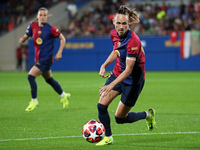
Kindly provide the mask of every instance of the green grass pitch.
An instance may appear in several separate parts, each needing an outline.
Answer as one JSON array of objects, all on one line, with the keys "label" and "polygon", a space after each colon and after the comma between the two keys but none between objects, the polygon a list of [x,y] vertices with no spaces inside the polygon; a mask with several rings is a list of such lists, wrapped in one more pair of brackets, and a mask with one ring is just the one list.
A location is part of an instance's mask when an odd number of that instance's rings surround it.
[{"label": "green grass pitch", "polygon": [[25,108],[27,107],[30,100],[30,91],[29,84],[27,80],[27,72],[0,72],[0,149],[4,150],[88,150],[92,149],[99,150],[128,150],[132,149],[139,150],[149,150],[170,149],[175,150],[200,149],[200,72],[146,72],[146,82],[143,90],[136,104],[131,111],[141,111],[146,110],[152,107],[156,110],[156,129],[148,132],[145,120],[140,121],[132,124],[127,124],[119,125],[115,123],[114,116],[120,97],[117,97],[110,106],[109,109],[114,140],[114,144],[103,147],[96,147],[95,144],[86,142],[82,136],[82,126],[88,121],[92,119],[98,119],[96,106],[98,102],[99,96],[98,92],[100,87],[104,84],[106,79],[101,78],[97,72],[53,72],[53,76],[61,85],[64,90],[71,93],[71,97],[68,109],[63,110],[60,102],[60,98],[48,84],[47,85],[41,76],[36,79],[38,86],[38,95],[39,107],[31,112],[25,112]]}]

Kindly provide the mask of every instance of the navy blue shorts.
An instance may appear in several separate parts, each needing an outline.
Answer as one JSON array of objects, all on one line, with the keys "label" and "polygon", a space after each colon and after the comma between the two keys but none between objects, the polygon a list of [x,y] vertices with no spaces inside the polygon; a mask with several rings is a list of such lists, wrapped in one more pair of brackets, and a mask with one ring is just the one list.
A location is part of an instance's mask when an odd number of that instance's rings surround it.
[{"label": "navy blue shorts", "polygon": [[[134,106],[142,90],[144,85],[144,80],[141,84],[135,85],[129,85],[122,82],[114,87],[113,90],[118,91],[121,95],[122,93],[121,97],[121,101],[124,105],[132,107]],[[116,77],[113,73],[107,80],[105,84],[106,85],[110,84],[110,83],[116,79]]]},{"label": "navy blue shorts", "polygon": [[46,72],[49,71],[52,64],[52,62],[40,61],[39,59],[39,61],[35,63],[35,66],[41,70],[42,72]]}]

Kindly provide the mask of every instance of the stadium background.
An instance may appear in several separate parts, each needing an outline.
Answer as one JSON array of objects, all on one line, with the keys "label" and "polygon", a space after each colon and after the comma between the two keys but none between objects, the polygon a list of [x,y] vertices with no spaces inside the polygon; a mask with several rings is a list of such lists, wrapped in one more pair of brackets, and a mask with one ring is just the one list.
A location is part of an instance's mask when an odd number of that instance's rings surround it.
[{"label": "stadium background", "polygon": [[[45,1],[39,0],[29,1],[19,0],[21,1],[12,0],[8,1],[1,1],[1,6],[0,43],[1,47],[0,54],[0,71],[16,71],[16,65],[17,61],[16,56],[16,48],[19,46],[18,39],[24,34],[27,27],[35,18],[38,7],[45,6],[53,16],[48,19],[49,23],[59,28],[66,38],[67,43],[63,52],[63,59],[53,64],[52,70],[61,71],[99,71],[100,66],[112,50],[112,43],[109,37],[109,34],[113,27],[111,20],[113,14],[120,4],[129,4],[129,6],[136,9],[140,16],[141,23],[131,27],[140,37],[146,53],[146,70],[153,71],[177,71],[188,70],[195,71],[200,70],[200,55],[192,56],[186,59],[182,59],[180,56],[180,32],[183,31],[194,30],[199,31],[199,0],[195,1],[183,0],[184,7],[181,5],[181,1],[165,0],[167,1],[155,0],[110,0],[106,1],[102,0],[73,0],[78,9],[76,16],[74,17],[69,16],[69,11],[66,10],[71,1],[59,0],[51,0]],[[24,55],[23,70],[27,70],[32,66],[34,55],[33,41],[31,39],[24,45],[28,45],[29,54],[28,69],[25,66],[25,57]],[[170,31],[177,31],[178,34],[175,41],[171,40]],[[55,39],[55,49],[56,51],[60,43]],[[184,25],[186,21],[190,25],[184,26]],[[108,70],[112,70],[112,64],[108,69]]]},{"label": "stadium background", "polygon": [[[97,147],[93,144],[86,142],[81,135],[81,129],[86,122],[91,119],[98,119],[97,105],[99,98],[99,87],[102,87],[106,80],[98,76],[99,66],[106,58],[112,49],[112,44],[109,37],[109,33],[113,26],[109,18],[110,10],[116,9],[108,9],[110,5],[110,0],[74,1],[78,8],[77,20],[73,21],[69,21],[68,14],[66,10],[67,5],[66,1],[56,0],[0,0],[0,7],[0,97],[0,149],[3,150],[67,150],[88,150],[93,149],[98,150],[102,150],[102,147]],[[157,11],[161,10],[156,4],[163,6],[163,0],[132,0],[126,1],[122,0],[123,3],[130,3],[140,13],[141,19],[141,23],[132,27],[139,36],[146,51],[146,77],[144,89],[132,111],[138,112],[153,107],[156,111],[156,128],[151,132],[148,131],[145,121],[140,121],[133,124],[116,124],[114,116],[120,97],[116,98],[109,107],[114,143],[111,145],[103,147],[104,150],[128,150],[132,149],[143,150],[183,150],[200,149],[199,134],[200,134],[199,101],[200,94],[199,89],[200,82],[199,55],[193,55],[186,59],[180,58],[180,31],[188,31],[195,30],[199,33],[199,25],[198,21],[199,17],[198,1],[194,1],[189,5],[189,0],[183,0],[185,7],[184,11],[181,13],[191,15],[187,20],[185,15],[183,15],[184,24],[177,15],[181,6],[179,0],[164,0],[167,8],[166,15],[160,14],[161,19],[157,19]],[[16,68],[16,50],[19,46],[18,40],[24,34],[27,27],[35,18],[37,9],[42,6],[47,7],[53,16],[49,18],[49,22],[53,25],[57,26],[65,36],[67,40],[66,46],[63,52],[63,59],[53,64],[52,70],[68,70],[66,71],[54,71],[53,75],[59,82],[66,91],[71,93],[70,104],[68,109],[62,109],[62,103],[59,102],[60,98],[44,80],[41,76],[37,78],[39,107],[32,112],[27,113],[25,110],[30,99],[30,86],[27,80],[27,72],[23,63],[22,71]],[[29,46],[29,64],[32,65],[33,61],[33,49],[31,40],[25,44]],[[179,32],[177,39],[171,39],[170,35],[170,31],[175,29]],[[100,7],[97,14],[93,12],[96,5]],[[100,13],[101,19],[93,19],[94,16],[98,17]],[[23,10],[24,14],[22,18],[19,12]],[[85,28],[90,21],[90,27]],[[55,50],[59,44],[55,43]],[[118,2],[117,6],[122,3]],[[191,24],[187,25],[186,21]]]}]

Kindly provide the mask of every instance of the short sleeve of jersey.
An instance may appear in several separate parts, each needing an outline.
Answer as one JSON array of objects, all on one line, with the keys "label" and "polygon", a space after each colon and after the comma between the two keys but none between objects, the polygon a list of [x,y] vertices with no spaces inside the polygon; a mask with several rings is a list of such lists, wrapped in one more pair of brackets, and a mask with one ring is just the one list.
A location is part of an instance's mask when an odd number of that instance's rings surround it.
[{"label": "short sleeve of jersey", "polygon": [[32,37],[32,29],[30,24],[27,28],[26,32],[26,36],[27,35],[30,37]]},{"label": "short sleeve of jersey", "polygon": [[130,57],[136,57],[137,59],[139,52],[139,51],[141,48],[141,44],[140,40],[136,38],[132,38],[127,44],[127,56]]},{"label": "short sleeve of jersey", "polygon": [[60,35],[60,31],[58,30],[59,29],[54,26],[52,26],[51,31],[51,35],[54,37],[58,37]]}]

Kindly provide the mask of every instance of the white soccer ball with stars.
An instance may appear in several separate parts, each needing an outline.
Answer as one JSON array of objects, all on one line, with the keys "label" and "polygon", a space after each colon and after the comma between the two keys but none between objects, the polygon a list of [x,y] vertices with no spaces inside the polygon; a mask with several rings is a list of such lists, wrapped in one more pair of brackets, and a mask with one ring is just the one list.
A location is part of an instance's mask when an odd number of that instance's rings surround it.
[{"label": "white soccer ball with stars", "polygon": [[105,129],[103,125],[100,121],[95,120],[91,120],[86,123],[85,124],[82,129],[82,134],[85,140],[91,143],[93,143],[101,141],[105,135]]}]

